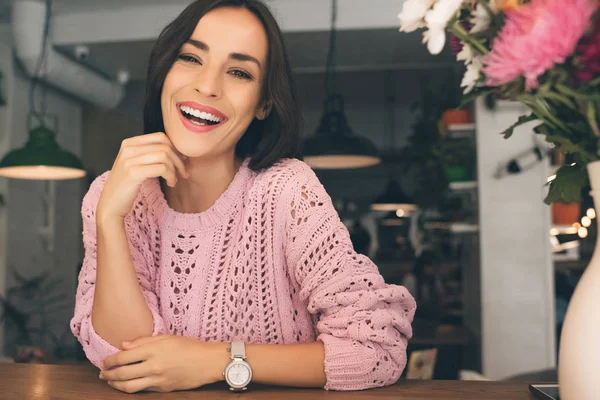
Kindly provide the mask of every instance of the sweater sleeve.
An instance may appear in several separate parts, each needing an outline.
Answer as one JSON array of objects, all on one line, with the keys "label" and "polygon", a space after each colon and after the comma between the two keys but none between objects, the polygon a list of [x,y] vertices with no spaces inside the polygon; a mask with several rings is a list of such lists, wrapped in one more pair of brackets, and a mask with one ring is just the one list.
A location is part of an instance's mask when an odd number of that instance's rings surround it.
[{"label": "sweater sleeve", "polygon": [[[82,202],[83,241],[85,254],[81,270],[79,274],[75,305],[74,316],[71,321],[71,331],[81,344],[86,355],[90,362],[98,367],[101,361],[108,356],[120,351],[102,338],[96,333],[92,324],[92,310],[95,288],[97,261],[96,232],[96,209],[108,172],[95,179]],[[142,248],[143,237],[141,229],[135,223],[135,217],[126,219],[130,251],[139,282],[148,306],[152,314],[154,324],[153,335],[165,333],[164,322],[159,314],[158,299],[153,290],[155,278],[149,267],[148,258]]]},{"label": "sweater sleeve", "polygon": [[398,380],[406,365],[406,351],[407,341],[412,335],[411,323],[416,309],[415,300],[404,287],[386,284],[377,267],[368,257],[358,254],[354,251],[348,231],[341,221],[327,193],[312,170],[302,163],[293,183],[288,185],[283,196],[286,200],[288,212],[286,232],[286,261],[291,274],[296,280],[300,288],[300,296],[307,305],[309,312],[316,315],[318,340],[323,341],[325,348],[325,370],[327,381],[325,390],[360,390],[393,384]]}]

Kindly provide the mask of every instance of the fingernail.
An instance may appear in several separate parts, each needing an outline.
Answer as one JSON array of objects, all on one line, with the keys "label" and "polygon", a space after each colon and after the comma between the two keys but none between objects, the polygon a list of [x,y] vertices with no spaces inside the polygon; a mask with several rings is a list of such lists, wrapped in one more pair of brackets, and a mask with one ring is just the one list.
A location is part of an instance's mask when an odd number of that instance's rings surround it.
[{"label": "fingernail", "polygon": [[100,373],[99,376],[100,379],[103,379],[104,378],[103,373]]}]

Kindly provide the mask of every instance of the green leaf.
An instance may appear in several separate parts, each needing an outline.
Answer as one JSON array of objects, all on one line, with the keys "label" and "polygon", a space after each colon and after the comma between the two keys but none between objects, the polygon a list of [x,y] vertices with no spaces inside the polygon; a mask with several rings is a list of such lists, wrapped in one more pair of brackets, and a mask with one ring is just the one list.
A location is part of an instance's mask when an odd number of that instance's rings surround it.
[{"label": "green leaf", "polygon": [[598,157],[591,153],[585,150],[585,146],[582,147],[581,145],[573,143],[571,140],[563,136],[555,135],[549,135],[545,138],[548,142],[553,143],[559,145],[562,151],[566,153],[574,153],[579,154],[584,162],[585,163],[598,160]]},{"label": "green leaf", "polygon": [[588,184],[588,180],[586,170],[578,165],[572,166],[562,166],[558,171],[555,179],[550,184],[550,190],[544,202],[549,205],[555,202],[562,202],[566,203],[579,202],[582,188]]},{"label": "green leaf", "polygon": [[457,108],[462,109],[476,99],[480,97],[484,96],[493,91],[493,88],[485,87],[482,88],[475,88],[470,92],[462,97],[460,105],[460,106]]},{"label": "green leaf", "polygon": [[542,123],[538,125],[533,129],[535,133],[544,135],[549,136],[551,131],[550,130],[548,126],[544,123]]},{"label": "green leaf", "polygon": [[538,118],[537,116],[533,114],[529,114],[529,115],[520,116],[516,123],[515,123],[501,133],[504,137],[506,139],[510,138],[512,135],[515,128],[521,125],[534,120],[537,120]]}]

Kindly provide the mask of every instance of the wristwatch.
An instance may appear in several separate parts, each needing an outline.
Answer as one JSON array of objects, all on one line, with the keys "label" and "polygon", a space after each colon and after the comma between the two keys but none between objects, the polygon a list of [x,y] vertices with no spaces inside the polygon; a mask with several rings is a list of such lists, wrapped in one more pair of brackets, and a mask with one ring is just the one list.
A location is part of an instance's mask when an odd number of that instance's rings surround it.
[{"label": "wristwatch", "polygon": [[240,392],[246,390],[252,378],[252,370],[250,366],[246,361],[245,343],[241,341],[233,341],[229,350],[231,355],[230,356],[232,361],[230,362],[223,373],[226,381],[229,385],[231,391]]}]

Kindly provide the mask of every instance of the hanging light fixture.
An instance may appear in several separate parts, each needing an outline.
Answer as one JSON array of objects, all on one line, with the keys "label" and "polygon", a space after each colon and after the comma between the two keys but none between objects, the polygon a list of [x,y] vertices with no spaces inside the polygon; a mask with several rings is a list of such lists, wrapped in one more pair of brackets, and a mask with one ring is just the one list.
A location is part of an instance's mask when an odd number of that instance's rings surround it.
[{"label": "hanging light fixture", "polygon": [[[35,74],[32,78],[29,95],[30,111],[28,118],[28,127],[32,117],[36,119],[38,126],[29,130],[29,139],[24,147],[11,151],[0,160],[0,176],[10,178],[36,180],[54,180],[77,179],[85,176],[86,172],[80,160],[73,154],[60,148],[55,138],[55,133],[45,125],[45,96],[42,95],[41,113],[36,111],[35,102],[35,90],[41,74],[46,52],[52,1],[46,0],[46,15],[42,43],[42,50],[36,68]],[[59,125],[56,120],[55,126]]]},{"label": "hanging light fixture", "polygon": [[337,0],[332,0],[332,15],[329,48],[325,76],[325,85],[326,97],[324,104],[323,115],[316,133],[305,141],[303,146],[304,161],[314,169],[338,169],[361,168],[377,165],[381,162],[377,149],[373,143],[365,137],[356,135],[350,128],[344,110],[343,96],[336,92],[335,83],[335,51],[336,33],[335,24],[337,16]]},{"label": "hanging light fixture", "polygon": [[[386,211],[395,212],[397,217],[406,217],[417,209],[415,202],[406,194],[397,180],[390,176],[387,186],[384,192],[379,196],[375,200],[371,205],[371,209],[375,211]],[[394,144],[395,127],[394,108],[395,98],[393,92],[394,85],[391,79],[391,75],[390,71],[386,71],[385,76],[386,101],[387,115],[387,123],[388,135],[390,139],[390,148],[393,152]]]},{"label": "hanging light fixture", "polygon": [[36,180],[55,180],[74,179],[83,177],[87,174],[81,162],[75,155],[60,148],[55,139],[55,135],[53,131],[43,125],[33,129],[29,133],[29,139],[24,147],[9,152],[0,162],[0,176],[10,178]]},{"label": "hanging light fixture", "polygon": [[371,204],[371,209],[375,211],[394,211],[398,217],[403,217],[416,210],[417,208],[415,203],[402,189],[399,183],[394,179],[390,179],[385,191]]}]

